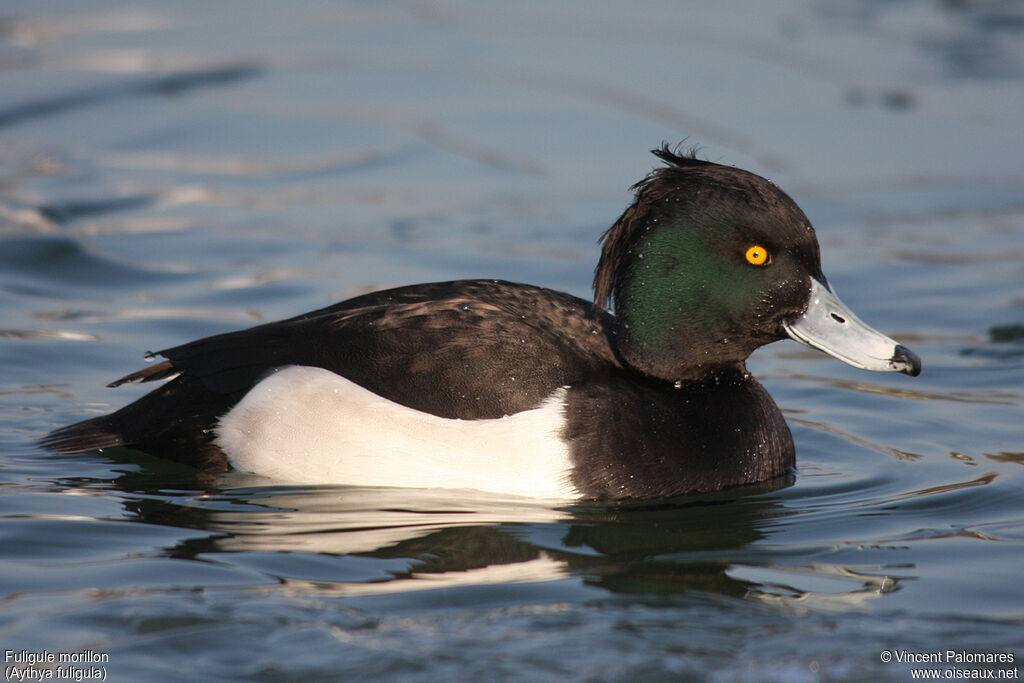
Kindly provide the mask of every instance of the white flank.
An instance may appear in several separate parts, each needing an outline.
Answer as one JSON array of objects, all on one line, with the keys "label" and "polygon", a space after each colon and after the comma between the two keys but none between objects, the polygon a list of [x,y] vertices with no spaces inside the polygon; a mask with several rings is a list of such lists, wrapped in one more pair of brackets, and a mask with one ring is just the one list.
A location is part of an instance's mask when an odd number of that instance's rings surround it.
[{"label": "white flank", "polygon": [[558,499],[579,497],[569,480],[571,465],[568,448],[559,435],[564,422],[564,389],[557,389],[540,407],[499,419],[465,420],[440,418],[390,401],[332,372],[316,367],[288,366],[266,377],[219,421],[216,440],[235,469],[282,480],[307,483],[484,490],[514,495]]}]

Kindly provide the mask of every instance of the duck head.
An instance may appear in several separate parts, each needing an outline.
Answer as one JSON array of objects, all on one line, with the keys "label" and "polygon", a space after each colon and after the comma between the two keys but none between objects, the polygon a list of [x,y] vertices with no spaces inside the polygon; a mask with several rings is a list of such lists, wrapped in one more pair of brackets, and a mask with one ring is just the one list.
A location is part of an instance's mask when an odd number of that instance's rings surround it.
[{"label": "duck head", "polygon": [[834,293],[821,269],[819,247],[810,221],[792,199],[766,179],[746,171],[678,154],[665,147],[652,152],[666,163],[635,186],[635,200],[603,237],[602,255],[594,277],[595,303],[604,308],[613,300],[618,324],[616,344],[622,361],[645,374],[670,381],[698,379],[741,364],[758,346],[789,337],[821,350],[853,366],[874,371],[897,371],[917,376],[921,367],[919,358],[908,349],[860,321]]}]

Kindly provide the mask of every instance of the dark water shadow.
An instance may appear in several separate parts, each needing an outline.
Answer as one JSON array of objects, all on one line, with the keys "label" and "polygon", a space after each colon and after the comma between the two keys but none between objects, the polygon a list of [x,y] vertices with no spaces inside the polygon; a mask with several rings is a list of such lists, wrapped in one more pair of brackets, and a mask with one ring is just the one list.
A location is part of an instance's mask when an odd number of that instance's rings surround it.
[{"label": "dark water shadow", "polygon": [[73,238],[62,235],[43,235],[6,239],[0,254],[0,291],[25,291],[29,289],[50,292],[54,298],[60,298],[64,287],[90,288],[101,291],[117,289],[149,282],[167,282],[180,279],[180,275],[140,267],[134,264],[120,262],[91,251]]},{"label": "dark water shadow", "polygon": [[0,109],[0,130],[28,121],[57,115],[123,98],[146,96],[166,97],[180,95],[195,89],[226,86],[263,75],[267,69],[262,65],[254,62],[235,63],[148,77],[98,86],[17,104]]}]

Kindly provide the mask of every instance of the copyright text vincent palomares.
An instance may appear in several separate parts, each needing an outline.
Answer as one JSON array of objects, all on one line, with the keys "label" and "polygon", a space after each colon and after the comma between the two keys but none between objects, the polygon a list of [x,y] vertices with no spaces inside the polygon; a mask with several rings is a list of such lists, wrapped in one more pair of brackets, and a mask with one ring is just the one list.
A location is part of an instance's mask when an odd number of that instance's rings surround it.
[{"label": "copyright text vincent palomares", "polygon": [[880,658],[883,663],[910,665],[911,678],[926,680],[1017,680],[1021,677],[1015,655],[1009,652],[983,652],[956,650],[913,651],[893,649],[881,651]]},{"label": "copyright text vincent palomares", "polygon": [[9,681],[105,681],[107,677],[107,665],[110,659],[107,653],[90,650],[75,652],[16,650],[4,650],[4,680]]}]

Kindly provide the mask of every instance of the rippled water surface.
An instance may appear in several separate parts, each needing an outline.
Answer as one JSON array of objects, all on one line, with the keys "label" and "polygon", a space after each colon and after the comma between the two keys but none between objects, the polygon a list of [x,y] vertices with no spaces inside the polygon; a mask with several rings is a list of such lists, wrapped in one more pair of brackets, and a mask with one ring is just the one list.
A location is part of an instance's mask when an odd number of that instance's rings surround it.
[{"label": "rippled water surface", "polygon": [[[809,0],[778,3],[573,2],[550,5],[485,2],[54,2],[0,4],[0,650],[99,654],[110,680],[910,680],[911,666],[886,653],[1008,653],[1014,664],[942,663],[939,669],[1013,669],[1024,656],[1024,137],[1024,13],[1021,3]],[[656,162],[646,149],[686,138],[713,160],[749,168],[781,184],[816,223],[828,278],[862,318],[914,349],[925,361],[920,378],[864,373],[788,341],[760,350],[749,364],[786,412],[798,449],[799,473],[791,485],[640,505],[563,507],[472,493],[287,486],[237,475],[209,477],[126,450],[56,457],[33,444],[51,428],[124,404],[143,390],[103,385],[140,365],[144,351],[293,314],[372,288],[462,277],[502,277],[587,294],[599,236],[629,201],[628,188]]]}]

